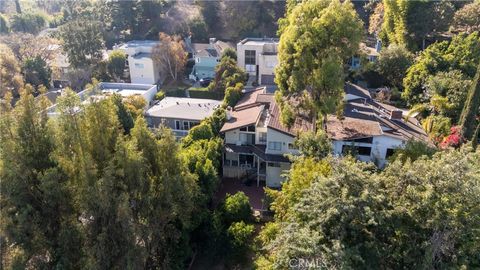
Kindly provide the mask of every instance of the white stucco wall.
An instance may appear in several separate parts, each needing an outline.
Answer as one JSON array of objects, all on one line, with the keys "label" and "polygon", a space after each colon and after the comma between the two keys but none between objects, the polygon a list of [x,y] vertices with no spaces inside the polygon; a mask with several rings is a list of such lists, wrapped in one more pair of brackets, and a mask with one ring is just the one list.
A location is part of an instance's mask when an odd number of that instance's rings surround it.
[{"label": "white stucco wall", "polygon": [[[291,136],[273,129],[269,128],[267,132],[267,142],[266,153],[268,154],[272,154],[281,155],[286,153],[299,154],[298,150],[294,149],[288,149],[288,145],[289,143],[293,144],[295,140],[295,138]],[[268,148],[269,142],[281,142],[281,150],[272,150]]]},{"label": "white stucco wall", "polygon": [[383,135],[373,137],[372,144],[366,143],[357,142],[333,141],[333,151],[335,155],[342,155],[342,149],[343,145],[351,146],[352,144],[355,146],[363,146],[372,148],[370,156],[357,156],[358,159],[365,162],[377,162],[378,167],[384,167],[386,163],[386,155],[387,149],[395,149],[401,147],[404,143],[402,140],[388,136]]},{"label": "white stucco wall", "polygon": [[[131,81],[132,83],[145,84],[156,84],[159,78],[159,70],[157,66],[152,59],[147,57],[137,58],[132,57],[128,56],[129,65],[129,69]],[[143,68],[136,66],[136,64],[143,65]]]},{"label": "white stucco wall", "polygon": [[236,130],[233,130],[225,132],[225,143],[230,144],[237,144],[237,143],[239,140],[239,129],[234,129]]},{"label": "white stucco wall", "polygon": [[277,64],[278,64],[278,60],[277,55],[259,55],[258,57],[259,73],[259,83],[262,84],[261,80],[261,76],[264,75],[274,75],[274,71]]}]

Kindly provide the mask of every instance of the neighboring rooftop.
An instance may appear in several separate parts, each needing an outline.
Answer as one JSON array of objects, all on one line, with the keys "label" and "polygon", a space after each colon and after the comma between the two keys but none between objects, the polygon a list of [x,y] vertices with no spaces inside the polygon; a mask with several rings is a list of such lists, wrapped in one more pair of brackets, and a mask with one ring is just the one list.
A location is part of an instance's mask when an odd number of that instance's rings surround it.
[{"label": "neighboring rooftop", "polygon": [[240,43],[246,45],[262,45],[266,43],[279,43],[279,38],[246,38],[242,40],[241,39]]},{"label": "neighboring rooftop", "polygon": [[348,140],[383,135],[392,137],[403,140],[415,139],[429,142],[429,138],[417,120],[412,117],[404,117],[403,111],[391,105],[385,104],[371,99],[367,90],[353,84],[347,83],[345,89],[347,95],[354,95],[360,97],[347,100],[342,119],[338,119],[335,115],[328,115],[326,125],[327,134],[334,140]]},{"label": "neighboring rooftop", "polygon": [[172,97],[166,97],[146,111],[146,116],[165,118],[183,119],[190,120],[196,120],[200,121],[207,117],[211,116],[215,109],[221,105],[222,101],[207,99],[184,98]]},{"label": "neighboring rooftop", "polygon": [[[140,95],[144,96],[148,92],[150,96],[156,94],[156,85],[142,84],[120,83],[100,82],[95,89],[89,88],[77,93],[79,97],[81,102],[86,103],[90,102],[91,98],[95,100],[102,99],[106,97],[115,93],[121,95],[122,97],[126,97],[134,95]],[[56,115],[56,103],[54,105],[48,108],[48,115]],[[55,98],[55,101],[58,96],[58,94]],[[47,96],[49,99],[51,98]]]},{"label": "neighboring rooftop", "polygon": [[194,52],[196,56],[205,57],[220,57],[225,49],[229,48],[233,48],[233,45],[227,42],[225,42],[211,38],[209,43],[192,43],[191,45]]}]

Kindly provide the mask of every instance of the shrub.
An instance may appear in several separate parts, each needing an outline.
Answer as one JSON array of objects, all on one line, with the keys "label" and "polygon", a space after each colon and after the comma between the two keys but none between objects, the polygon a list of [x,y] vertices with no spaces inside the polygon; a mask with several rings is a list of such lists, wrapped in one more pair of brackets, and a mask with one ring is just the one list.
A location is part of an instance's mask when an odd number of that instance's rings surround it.
[{"label": "shrub", "polygon": [[243,221],[247,221],[251,219],[252,212],[248,197],[242,192],[238,192],[233,195],[227,194],[223,208],[224,216],[227,224],[233,222]]}]

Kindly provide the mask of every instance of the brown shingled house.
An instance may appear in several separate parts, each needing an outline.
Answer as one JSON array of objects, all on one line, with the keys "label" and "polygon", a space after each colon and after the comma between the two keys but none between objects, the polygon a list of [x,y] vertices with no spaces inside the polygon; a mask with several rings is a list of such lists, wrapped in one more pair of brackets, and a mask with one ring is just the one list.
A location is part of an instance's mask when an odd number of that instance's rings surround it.
[{"label": "brown shingled house", "polygon": [[290,169],[290,161],[283,155],[288,154],[298,154],[298,150],[294,147],[294,141],[298,132],[311,130],[312,126],[310,122],[300,118],[295,123],[291,128],[284,127],[280,122],[280,111],[278,105],[275,103],[273,94],[267,92],[265,86],[246,93],[233,109],[228,112],[228,118],[221,131],[225,136],[225,149],[223,161],[223,176],[230,178],[246,178],[252,176],[259,186],[261,181],[265,181],[265,185],[269,187],[280,187],[281,183],[284,179],[281,175],[283,171]]},{"label": "brown shingled house", "polygon": [[[245,179],[251,177],[259,184],[264,180],[267,187],[280,187],[283,180],[282,173],[290,168],[290,162],[284,154],[300,154],[294,145],[295,137],[301,132],[313,130],[313,124],[307,119],[298,116],[292,128],[285,128],[280,121],[280,110],[274,99],[273,94],[267,92],[263,86],[245,94],[235,107],[228,111],[228,119],[221,130],[225,137],[225,149],[223,157],[223,176],[229,178],[240,178]],[[355,153],[359,160],[373,162],[380,167],[384,166],[388,157],[393,153],[394,149],[402,146],[410,139],[420,140],[429,142],[428,136],[415,118],[405,119],[402,111],[392,106],[375,101],[371,96],[368,90],[350,83],[345,83],[345,108],[343,118],[339,119],[333,115],[329,115],[326,122],[325,129],[333,144],[334,154],[341,155],[348,151]]]}]

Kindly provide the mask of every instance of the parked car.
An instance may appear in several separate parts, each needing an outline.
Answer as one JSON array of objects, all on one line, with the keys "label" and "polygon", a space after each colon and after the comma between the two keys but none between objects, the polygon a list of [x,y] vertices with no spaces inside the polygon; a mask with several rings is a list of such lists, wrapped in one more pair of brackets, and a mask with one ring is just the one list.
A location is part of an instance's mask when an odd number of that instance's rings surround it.
[{"label": "parked car", "polygon": [[207,87],[213,79],[214,78],[210,78],[209,77],[205,78],[200,79],[200,81],[199,81],[201,86],[203,87]]}]

